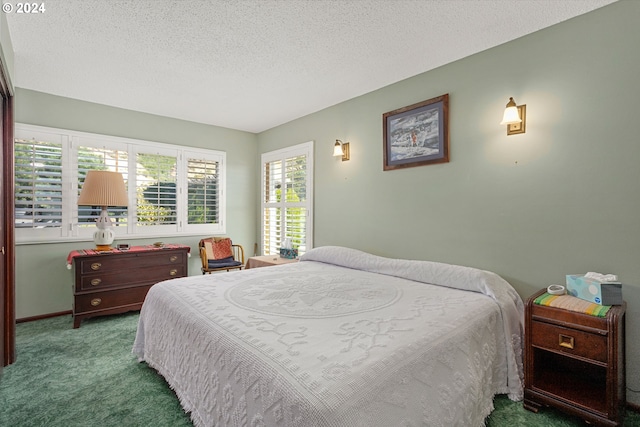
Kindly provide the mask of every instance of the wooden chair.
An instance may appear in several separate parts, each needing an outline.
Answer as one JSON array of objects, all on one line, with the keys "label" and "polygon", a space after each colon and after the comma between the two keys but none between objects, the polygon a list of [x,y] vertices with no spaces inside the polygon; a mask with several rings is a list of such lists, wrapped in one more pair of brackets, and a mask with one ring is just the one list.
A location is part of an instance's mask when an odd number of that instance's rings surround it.
[{"label": "wooden chair", "polygon": [[199,240],[199,249],[202,266],[201,270],[203,274],[211,273],[217,271],[228,271],[236,269],[241,270],[245,264],[244,250],[241,245],[232,243],[230,238],[226,237],[210,237]]}]

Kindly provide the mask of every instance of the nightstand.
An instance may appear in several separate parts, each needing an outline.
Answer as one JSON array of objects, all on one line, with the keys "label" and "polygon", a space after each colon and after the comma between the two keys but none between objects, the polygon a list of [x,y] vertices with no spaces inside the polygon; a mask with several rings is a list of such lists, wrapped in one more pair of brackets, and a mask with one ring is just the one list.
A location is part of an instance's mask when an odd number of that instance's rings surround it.
[{"label": "nightstand", "polygon": [[579,417],[595,425],[618,426],[623,422],[625,400],[625,314],[626,304],[611,307],[604,318],[558,308],[536,304],[533,300],[547,291],[543,289],[527,299],[525,310],[525,376],[524,407],[536,413],[543,406],[550,406]]},{"label": "nightstand", "polygon": [[291,263],[298,262],[298,259],[294,259],[282,258],[277,255],[265,255],[259,256],[250,257],[247,262],[245,268],[246,269],[262,267],[279,265]]}]

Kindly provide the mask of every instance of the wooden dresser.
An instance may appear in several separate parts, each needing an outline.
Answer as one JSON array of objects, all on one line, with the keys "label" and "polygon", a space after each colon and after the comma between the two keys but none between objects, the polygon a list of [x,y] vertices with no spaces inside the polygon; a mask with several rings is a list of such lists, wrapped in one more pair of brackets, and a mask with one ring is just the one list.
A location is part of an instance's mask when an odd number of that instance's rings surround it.
[{"label": "wooden dresser", "polygon": [[534,300],[547,290],[543,289],[527,299],[525,311],[525,375],[524,408],[537,412],[543,406],[550,406],[577,416],[594,425],[607,426],[622,426],[625,401],[625,313],[626,305],[612,306],[605,317],[598,317],[557,308],[535,304]]},{"label": "wooden dresser", "polygon": [[75,270],[74,301],[73,308],[73,327],[78,328],[82,320],[90,317],[114,314],[140,309],[148,291],[155,283],[172,278],[188,276],[188,256],[189,246],[158,249],[154,248],[132,247],[130,251],[119,251],[78,255],[72,257]]}]

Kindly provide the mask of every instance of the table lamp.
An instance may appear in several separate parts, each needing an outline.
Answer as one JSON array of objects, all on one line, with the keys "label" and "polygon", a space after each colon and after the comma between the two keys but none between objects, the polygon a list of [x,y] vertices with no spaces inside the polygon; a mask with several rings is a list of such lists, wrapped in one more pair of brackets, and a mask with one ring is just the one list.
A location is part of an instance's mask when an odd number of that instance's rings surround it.
[{"label": "table lamp", "polygon": [[107,211],[107,207],[112,206],[128,206],[128,196],[126,191],[122,174],[117,172],[90,170],[86,175],[78,201],[78,206],[101,206],[101,212],[96,221],[96,225],[98,229],[94,234],[94,240],[97,251],[105,251],[110,250],[115,237],[115,233],[112,229],[112,221],[109,217]]}]

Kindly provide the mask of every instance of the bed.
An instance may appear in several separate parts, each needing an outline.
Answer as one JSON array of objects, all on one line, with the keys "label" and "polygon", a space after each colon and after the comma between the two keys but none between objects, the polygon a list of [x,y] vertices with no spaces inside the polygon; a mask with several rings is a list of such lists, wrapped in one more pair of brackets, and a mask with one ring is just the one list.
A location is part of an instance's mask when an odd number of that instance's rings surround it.
[{"label": "bed", "polygon": [[424,261],[390,259],[343,247],[328,246],[311,249],[298,262],[281,266],[175,279],[152,286],[142,308],[132,353],[163,376],[196,426],[481,426],[493,408],[493,396],[506,393],[513,401],[523,398],[522,374],[523,302],[514,289],[495,273],[461,266]]}]

